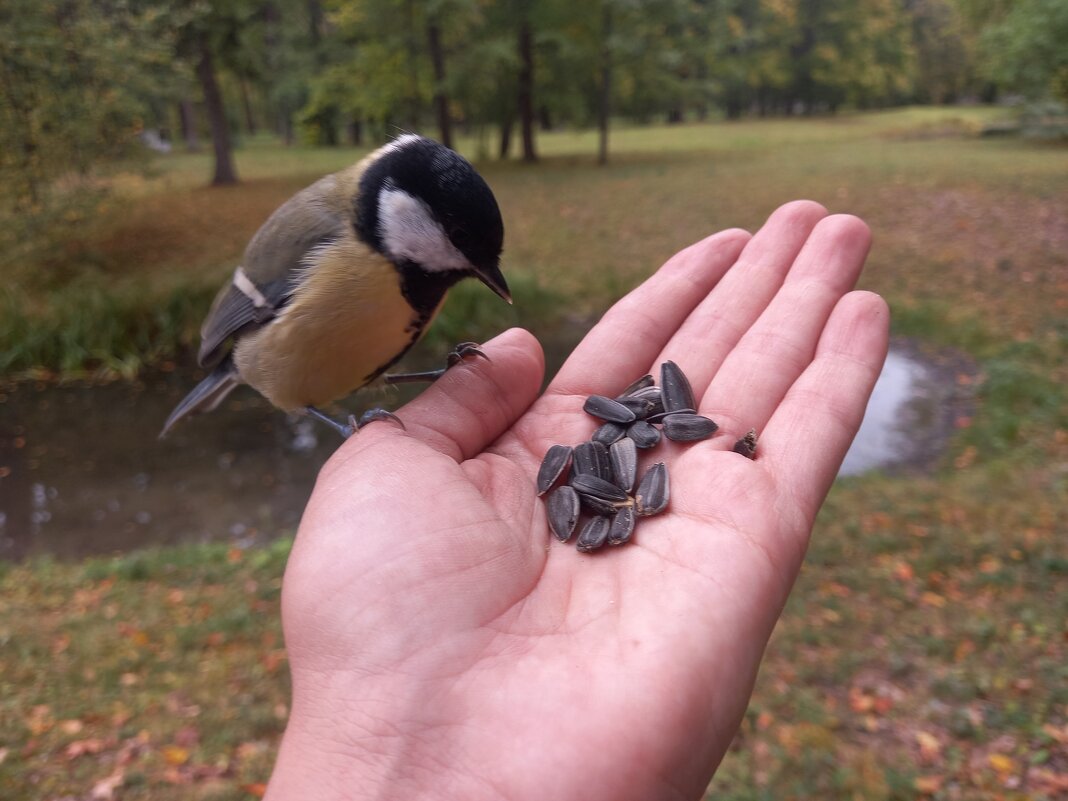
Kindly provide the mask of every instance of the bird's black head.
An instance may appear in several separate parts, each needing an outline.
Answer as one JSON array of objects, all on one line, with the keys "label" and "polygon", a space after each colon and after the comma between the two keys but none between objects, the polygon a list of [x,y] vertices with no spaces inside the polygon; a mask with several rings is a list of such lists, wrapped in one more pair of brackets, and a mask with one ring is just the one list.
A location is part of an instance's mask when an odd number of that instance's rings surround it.
[{"label": "bird's black head", "polygon": [[355,211],[356,230],[362,239],[401,267],[413,267],[449,283],[468,275],[475,276],[506,300],[510,300],[507,285],[498,266],[503,243],[503,221],[492,191],[469,163],[455,152],[434,141],[415,135],[404,135],[376,151],[361,178]]}]

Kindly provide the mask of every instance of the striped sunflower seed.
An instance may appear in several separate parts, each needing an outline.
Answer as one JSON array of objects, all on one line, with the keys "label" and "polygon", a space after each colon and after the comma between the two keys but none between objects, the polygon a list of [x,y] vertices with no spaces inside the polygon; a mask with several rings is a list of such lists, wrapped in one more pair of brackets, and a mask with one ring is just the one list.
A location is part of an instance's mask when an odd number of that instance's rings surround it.
[{"label": "striped sunflower seed", "polygon": [[654,382],[653,375],[647,374],[638,379],[627,387],[620,393],[619,397],[624,397],[638,394],[640,391],[652,386]]},{"label": "striped sunflower seed", "polygon": [[662,411],[652,414],[645,418],[645,422],[652,423],[662,423],[667,416],[674,414],[696,414],[696,409],[682,409],[675,412]]},{"label": "striped sunflower seed", "polygon": [[621,506],[616,503],[605,500],[595,496],[583,493],[578,493],[581,506],[596,515],[612,517]]},{"label": "striped sunflower seed", "polygon": [[696,408],[693,392],[690,383],[677,364],[671,361],[665,361],[661,367],[661,389],[665,411],[674,412]]},{"label": "striped sunflower seed", "polygon": [[655,402],[660,400],[661,396],[660,388],[654,385],[650,385],[616,398],[621,401],[627,397],[647,399]]},{"label": "striped sunflower seed", "polygon": [[553,445],[547,452],[539,469],[536,481],[538,496],[542,495],[550,489],[571,462],[573,449],[564,445]]},{"label": "striped sunflower seed", "polygon": [[633,396],[619,399],[619,403],[629,409],[634,413],[636,419],[640,420],[645,418],[654,411],[657,404],[654,400],[641,397]]},{"label": "striped sunflower seed", "polygon": [[636,520],[636,516],[635,509],[631,506],[627,506],[619,509],[612,519],[607,539],[608,545],[620,545],[626,543],[631,537],[634,531]]},{"label": "striped sunflower seed", "polygon": [[632,491],[635,485],[637,469],[637,450],[635,441],[628,436],[621,439],[613,444],[609,450],[609,456],[612,469],[612,482],[626,493]]},{"label": "striped sunflower seed", "polygon": [[578,474],[571,480],[570,485],[581,495],[588,496],[611,503],[620,504],[628,500],[627,493],[622,489],[612,482],[594,475]]},{"label": "striped sunflower seed", "polygon": [[663,432],[670,439],[677,442],[692,442],[707,439],[718,429],[718,425],[710,419],[700,415],[689,413],[677,413],[663,417]]},{"label": "striped sunflower seed", "polygon": [[595,431],[591,439],[604,445],[609,446],[620,439],[627,434],[627,427],[622,424],[610,422],[606,422]]},{"label": "striped sunflower seed", "polygon": [[595,516],[588,521],[581,530],[576,546],[580,552],[588,553],[601,548],[607,540],[611,524],[611,518],[603,516]]},{"label": "striped sunflower seed", "polygon": [[554,490],[547,498],[547,511],[550,528],[558,540],[565,542],[570,538],[575,528],[579,516],[580,506],[578,493],[570,486],[564,485]]},{"label": "striped sunflower seed", "polygon": [[572,461],[572,479],[578,475],[590,475],[607,480],[611,478],[610,465],[607,447],[599,441],[588,441],[574,447]]},{"label": "striped sunflower seed", "polygon": [[633,411],[618,401],[599,395],[593,395],[588,397],[583,407],[585,411],[593,416],[605,421],[627,424],[634,421],[636,417]]},{"label": "striped sunflower seed", "polygon": [[734,443],[732,450],[750,459],[755,459],[757,444],[757,436],[754,429],[750,429],[745,436]]},{"label": "striped sunflower seed", "polygon": [[669,481],[666,466],[663,462],[652,465],[643,476],[635,493],[636,503],[636,511],[639,516],[650,516],[662,512],[667,506],[669,499]]},{"label": "striped sunflower seed", "polygon": [[645,449],[653,448],[660,442],[661,436],[660,431],[647,421],[637,421],[628,428],[626,433],[628,438],[632,440],[638,448]]}]

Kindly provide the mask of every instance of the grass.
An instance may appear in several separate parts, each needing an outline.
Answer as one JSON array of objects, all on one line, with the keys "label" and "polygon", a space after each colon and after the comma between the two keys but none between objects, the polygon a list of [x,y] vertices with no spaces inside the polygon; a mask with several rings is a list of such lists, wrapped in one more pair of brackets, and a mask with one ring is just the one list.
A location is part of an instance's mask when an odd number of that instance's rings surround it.
[{"label": "grass", "polygon": [[[447,343],[523,323],[547,340],[594,317],[678,248],[724,226],[756,227],[779,203],[802,195],[866,218],[876,241],[861,285],[889,298],[895,333],[968,353],[980,371],[957,379],[974,389],[977,403],[939,465],[928,472],[865,476],[839,481],[821,515],[805,568],[772,642],[743,728],[709,791],[716,799],[1033,799],[1051,801],[1068,793],[1068,470],[1068,150],[1024,141],[973,136],[992,113],[982,109],[912,109],[831,119],[727,123],[613,131],[614,161],[607,169],[593,165],[594,135],[564,132],[541,137],[542,165],[480,164],[502,205],[508,230],[505,268],[518,302],[506,308],[473,283],[454,294],[434,336]],[[122,799],[251,798],[261,792],[286,715],[288,683],[278,624],[278,589],[288,543],[248,552],[200,544],[65,565],[46,560],[0,567],[0,798],[85,797],[97,783],[120,775]],[[192,343],[204,306],[261,220],[292,191],[359,155],[350,150],[290,150],[253,142],[237,158],[245,184],[225,191],[203,189],[207,158],[181,154],[161,160],[148,178],[117,174],[104,216],[68,235],[48,261],[19,266],[0,318],[2,370],[135,372],[141,364],[173,357]]]}]

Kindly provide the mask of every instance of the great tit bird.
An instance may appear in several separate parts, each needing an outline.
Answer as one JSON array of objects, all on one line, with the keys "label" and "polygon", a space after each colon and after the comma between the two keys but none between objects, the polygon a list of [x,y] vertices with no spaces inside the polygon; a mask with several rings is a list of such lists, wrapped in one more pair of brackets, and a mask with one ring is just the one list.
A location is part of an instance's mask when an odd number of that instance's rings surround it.
[{"label": "great tit bird", "polygon": [[[466,277],[476,277],[509,303],[509,290],[499,267],[504,225],[493,192],[465,159],[441,144],[414,134],[404,134],[350,167],[321,179],[280,206],[252,238],[230,282],[218,294],[201,329],[200,366],[214,368],[175,408],[163,427],[162,438],[185,416],[212,410],[238,385],[246,382],[282,410],[314,414],[348,435],[359,425],[352,418],[348,427],[328,419],[316,407],[339,399],[383,376],[422,336],[440,308],[449,288]],[[469,343],[458,355],[479,351]]]}]

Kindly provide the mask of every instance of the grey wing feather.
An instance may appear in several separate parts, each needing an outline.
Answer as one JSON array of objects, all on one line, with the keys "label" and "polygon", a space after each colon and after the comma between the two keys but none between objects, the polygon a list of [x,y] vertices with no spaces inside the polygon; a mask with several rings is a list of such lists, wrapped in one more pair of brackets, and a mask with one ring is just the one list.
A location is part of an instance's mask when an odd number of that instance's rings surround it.
[{"label": "grey wing feather", "polygon": [[266,301],[266,305],[257,306],[250,297],[232,284],[221,290],[201,328],[201,345],[197,361],[203,366],[209,367],[219,363],[228,351],[227,342],[269,322],[285,305],[306,268],[305,259],[309,252],[338,238],[343,230],[344,220],[340,215],[323,205],[321,200],[333,187],[334,176],[328,176],[296,195],[275,211],[254,236],[246,249],[242,265],[245,272]]}]

